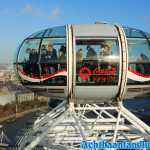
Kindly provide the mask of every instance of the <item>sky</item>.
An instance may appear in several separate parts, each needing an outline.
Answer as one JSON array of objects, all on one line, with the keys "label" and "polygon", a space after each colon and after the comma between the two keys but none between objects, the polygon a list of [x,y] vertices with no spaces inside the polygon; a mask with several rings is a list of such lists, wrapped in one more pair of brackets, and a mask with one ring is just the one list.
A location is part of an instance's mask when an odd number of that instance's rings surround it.
[{"label": "sky", "polygon": [[73,23],[74,24],[90,23],[91,25],[97,21],[104,21],[114,23],[118,23],[127,26],[138,28],[148,32],[150,32],[150,0],[8,0],[2,1],[0,1],[0,63],[12,63],[15,55],[16,50],[19,45],[26,37],[39,30],[56,26]]}]

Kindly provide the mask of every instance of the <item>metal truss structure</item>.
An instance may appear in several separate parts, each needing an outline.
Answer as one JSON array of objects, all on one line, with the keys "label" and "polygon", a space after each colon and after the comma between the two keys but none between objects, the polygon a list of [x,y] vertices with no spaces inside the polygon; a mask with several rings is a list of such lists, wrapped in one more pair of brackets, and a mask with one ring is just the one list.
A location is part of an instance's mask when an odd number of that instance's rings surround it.
[{"label": "metal truss structure", "polygon": [[[7,136],[4,132],[5,131],[1,130],[0,137],[0,149],[3,148],[8,147],[8,144],[10,141]],[[2,128],[1,124],[0,126],[0,130]]]},{"label": "metal truss structure", "polygon": [[24,137],[18,146],[22,149],[28,150],[33,149],[37,146],[41,146],[45,149],[50,150],[81,150],[80,146],[80,142],[84,140],[106,140],[114,142],[121,140],[135,141],[142,140],[150,140],[150,127],[125,108],[122,103],[123,102],[119,102],[115,105],[106,104],[98,105],[96,104],[76,105],[73,107],[67,107],[65,100],[63,102],[49,112],[41,118],[36,120],[34,124],[33,129],[28,135],[24,135]]}]

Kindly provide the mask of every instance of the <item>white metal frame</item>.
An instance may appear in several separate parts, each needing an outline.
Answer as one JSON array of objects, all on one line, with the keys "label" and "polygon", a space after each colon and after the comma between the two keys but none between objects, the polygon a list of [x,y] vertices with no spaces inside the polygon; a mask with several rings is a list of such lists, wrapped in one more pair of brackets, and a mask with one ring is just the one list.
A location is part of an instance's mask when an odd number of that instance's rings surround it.
[{"label": "white metal frame", "polygon": [[[140,140],[150,140],[150,128],[122,105],[122,102],[118,102],[118,106],[110,105],[106,106],[102,106],[95,104],[91,104],[79,105],[72,110],[66,107],[66,102],[64,101],[54,109],[48,113],[40,119],[36,121],[33,127],[34,130],[24,136],[19,146],[21,150],[24,148],[27,142],[31,143],[24,149],[29,150],[34,148],[38,144],[48,148],[46,149],[61,150],[59,149],[71,150],[80,149],[80,142],[83,140],[106,140],[114,142],[116,141],[123,140],[135,141]],[[34,134],[40,132],[36,135]]]},{"label": "white metal frame", "polygon": [[122,101],[126,92],[127,79],[128,65],[128,50],[127,41],[124,31],[122,27],[118,25],[115,25],[118,32],[119,50],[120,48],[120,69],[119,74],[120,72],[119,81],[120,85],[117,87],[119,88],[118,91],[117,100],[121,101],[121,99]]}]

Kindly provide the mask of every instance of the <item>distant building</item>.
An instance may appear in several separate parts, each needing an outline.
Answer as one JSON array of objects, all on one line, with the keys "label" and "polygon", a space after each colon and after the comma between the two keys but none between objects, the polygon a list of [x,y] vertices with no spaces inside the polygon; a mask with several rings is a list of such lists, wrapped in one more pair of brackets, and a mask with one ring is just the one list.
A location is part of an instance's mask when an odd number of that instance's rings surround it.
[{"label": "distant building", "polygon": [[9,65],[5,64],[7,65],[0,65],[0,81],[4,82],[11,81],[16,81],[17,80],[16,75],[13,68],[13,65]]},{"label": "distant building", "polygon": [[15,102],[15,94],[2,94],[4,95],[0,95],[0,105],[4,105],[3,106],[9,103],[11,103]]},{"label": "distant building", "polygon": [[17,103],[21,103],[27,101],[33,101],[34,99],[34,93],[29,91],[22,91],[20,92],[16,92],[16,99]]}]

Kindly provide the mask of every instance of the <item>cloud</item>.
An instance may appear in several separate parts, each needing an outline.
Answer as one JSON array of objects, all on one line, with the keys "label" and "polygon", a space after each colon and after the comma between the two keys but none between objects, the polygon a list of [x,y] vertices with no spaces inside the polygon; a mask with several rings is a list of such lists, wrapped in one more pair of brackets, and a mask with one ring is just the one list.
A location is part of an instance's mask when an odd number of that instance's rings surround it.
[{"label": "cloud", "polygon": [[33,7],[31,4],[26,4],[23,9],[23,12],[28,13],[33,13],[34,12]]},{"label": "cloud", "polygon": [[49,15],[48,19],[51,20],[55,19],[60,16],[61,12],[59,8],[57,7],[53,9],[50,16]]},{"label": "cloud", "polygon": [[21,10],[19,15],[26,15],[26,14],[38,17],[41,17],[46,19],[53,20],[59,17],[61,13],[60,9],[59,7],[55,7],[51,10],[50,14],[45,10],[43,10],[40,8],[33,5],[29,3],[25,5],[24,6]]},{"label": "cloud", "polygon": [[38,8],[34,6],[31,4],[26,4],[21,10],[21,14],[29,14],[35,16],[42,16],[42,11]]}]

